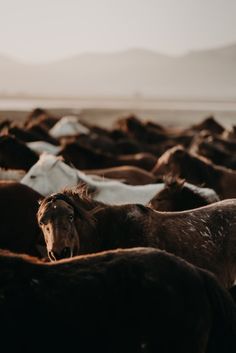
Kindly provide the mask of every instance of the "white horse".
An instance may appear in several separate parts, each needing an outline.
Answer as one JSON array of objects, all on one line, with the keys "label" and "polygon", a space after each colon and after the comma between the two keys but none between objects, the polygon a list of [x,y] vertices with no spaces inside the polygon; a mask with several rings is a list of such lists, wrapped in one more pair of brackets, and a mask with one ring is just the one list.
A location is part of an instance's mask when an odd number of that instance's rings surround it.
[{"label": "white horse", "polygon": [[52,193],[57,192],[66,187],[74,186],[82,182],[86,183],[90,189],[96,190],[93,197],[95,200],[110,204],[117,205],[131,203],[139,203],[145,205],[156,195],[156,193],[163,189],[164,185],[163,183],[157,184],[151,184],[139,186],[131,186],[115,180],[103,179],[96,176],[87,175],[80,171],[69,166],[63,162],[62,158],[47,154],[42,154],[38,162],[32,167],[20,182],[34,189],[44,196],[46,196]]},{"label": "white horse", "polygon": [[66,136],[73,136],[81,133],[84,134],[89,134],[90,130],[79,122],[77,117],[75,116],[66,116],[62,118],[49,130],[49,134],[53,137],[58,138]]},{"label": "white horse", "polygon": [[60,151],[61,147],[59,146],[55,146],[47,142],[43,141],[34,141],[32,142],[28,142],[27,145],[29,148],[35,152],[40,155],[41,154],[44,152],[47,152],[51,154],[55,155]]},{"label": "white horse", "polygon": [[[42,154],[38,162],[32,167],[21,181],[21,183],[25,184],[34,189],[44,196],[46,196],[59,191],[64,188],[74,186],[82,182],[86,184],[90,188],[95,191],[93,198],[98,201],[113,205],[118,205],[132,203],[137,203],[147,205],[154,196],[166,186],[162,183],[137,186],[130,186],[116,180],[105,179],[100,177],[86,174],[76,169],[71,167],[64,163],[62,158],[47,154]],[[206,195],[214,200],[217,197],[215,191],[208,188],[200,188],[202,195]],[[185,184],[191,188],[196,188],[195,186],[188,183]]]}]

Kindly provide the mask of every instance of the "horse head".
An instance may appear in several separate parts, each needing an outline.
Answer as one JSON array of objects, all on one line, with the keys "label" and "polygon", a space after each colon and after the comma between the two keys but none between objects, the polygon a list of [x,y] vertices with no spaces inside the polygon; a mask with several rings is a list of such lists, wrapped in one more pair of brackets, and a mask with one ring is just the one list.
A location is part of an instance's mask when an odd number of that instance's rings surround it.
[{"label": "horse head", "polygon": [[220,201],[219,197],[213,189],[207,188],[199,187],[195,185],[188,183],[183,179],[175,177],[168,176],[164,178],[165,183],[165,187],[157,193],[153,199],[149,202],[148,206],[156,210],[161,211],[183,211],[188,209],[192,209]]},{"label": "horse head", "polygon": [[[82,207],[83,201],[78,199],[77,202],[70,196],[64,193],[56,193],[46,198],[42,201],[38,210],[37,217],[39,225],[43,233],[47,249],[49,259],[53,261],[74,256],[79,254],[84,251],[81,248],[81,236],[83,237],[83,241],[86,245],[85,237],[89,236],[91,228],[93,225],[93,218],[90,211],[85,208],[87,207]],[[77,204],[80,201],[82,204]]]},{"label": "horse head", "polygon": [[45,196],[50,195],[51,193],[58,192],[62,188],[68,186],[73,186],[78,184],[79,180],[78,173],[76,169],[72,168],[65,163],[61,157],[55,156],[47,153],[43,153],[40,157],[39,161],[35,164],[31,168],[20,182],[34,189],[40,193]]}]

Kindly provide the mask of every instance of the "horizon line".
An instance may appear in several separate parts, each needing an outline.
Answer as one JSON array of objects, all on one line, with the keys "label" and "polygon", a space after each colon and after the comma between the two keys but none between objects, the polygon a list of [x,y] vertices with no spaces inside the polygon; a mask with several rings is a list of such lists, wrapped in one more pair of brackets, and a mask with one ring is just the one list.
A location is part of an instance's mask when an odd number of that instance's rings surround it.
[{"label": "horizon line", "polygon": [[13,61],[16,63],[29,66],[41,66],[54,64],[65,61],[73,59],[77,57],[89,55],[112,55],[124,53],[134,51],[144,51],[159,55],[165,56],[171,58],[180,58],[194,53],[206,51],[218,50],[233,46],[236,46],[236,38],[235,41],[231,41],[227,43],[220,45],[211,46],[183,51],[182,53],[176,54],[172,54],[159,51],[152,48],[144,47],[137,47],[137,46],[120,49],[108,51],[100,50],[102,51],[86,51],[64,56],[64,57],[54,59],[50,59],[46,61],[35,62],[34,60],[29,61],[21,58],[16,55],[12,55],[4,52],[0,52],[0,58],[2,57],[8,60]]}]

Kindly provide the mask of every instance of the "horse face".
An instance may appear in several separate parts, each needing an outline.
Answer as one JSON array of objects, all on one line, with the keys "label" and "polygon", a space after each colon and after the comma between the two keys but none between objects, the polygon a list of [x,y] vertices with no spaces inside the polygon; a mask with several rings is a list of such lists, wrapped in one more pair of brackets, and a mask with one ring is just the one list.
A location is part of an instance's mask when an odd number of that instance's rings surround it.
[{"label": "horse face", "polygon": [[46,205],[43,209],[39,209],[38,215],[38,219],[39,225],[43,232],[48,254],[48,256],[51,261],[55,261],[61,259],[71,257],[78,254],[79,248],[79,239],[76,228],[75,223],[75,215],[73,207],[65,202],[61,200],[56,200]]},{"label": "horse face", "polygon": [[[153,170],[153,173],[160,178],[169,175],[179,176],[181,174],[180,170],[180,166],[178,161],[176,157],[173,153],[174,149],[172,147],[171,149],[166,151],[158,160],[156,165]],[[180,155],[182,152],[182,150],[180,150]]]},{"label": "horse face", "polygon": [[50,155],[45,154],[40,157],[40,161],[36,163],[24,177],[20,182],[26,185],[37,191],[44,196],[49,195],[60,190],[66,186],[72,186],[77,184],[78,180],[77,171],[70,167],[65,164],[60,158]]},{"label": "horse face", "polygon": [[55,191],[51,186],[49,179],[49,177],[47,173],[41,171],[39,166],[36,163],[36,165],[32,167],[30,171],[22,178],[21,183],[28,186],[33,189],[40,193],[41,195],[46,196],[51,193]]},{"label": "horse face", "polygon": [[166,187],[158,193],[150,202],[148,205],[150,207],[156,210],[161,211],[173,211],[173,202],[171,193],[169,188],[167,187]]}]

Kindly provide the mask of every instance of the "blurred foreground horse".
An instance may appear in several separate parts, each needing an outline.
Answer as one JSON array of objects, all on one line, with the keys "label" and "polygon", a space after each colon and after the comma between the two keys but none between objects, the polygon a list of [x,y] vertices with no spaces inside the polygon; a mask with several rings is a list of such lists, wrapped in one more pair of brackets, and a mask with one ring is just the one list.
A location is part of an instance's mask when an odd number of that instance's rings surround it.
[{"label": "blurred foreground horse", "polygon": [[229,294],[222,288],[211,274],[167,253],[152,249],[137,248],[129,250],[110,251],[95,255],[80,257],[67,261],[61,261],[55,264],[43,263],[33,258],[0,252],[0,318],[1,350],[5,353],[40,353],[44,352],[71,353],[77,352],[88,353],[100,352],[109,353],[232,353],[236,352],[236,308]]}]

